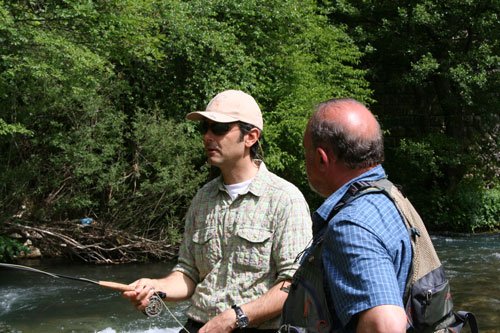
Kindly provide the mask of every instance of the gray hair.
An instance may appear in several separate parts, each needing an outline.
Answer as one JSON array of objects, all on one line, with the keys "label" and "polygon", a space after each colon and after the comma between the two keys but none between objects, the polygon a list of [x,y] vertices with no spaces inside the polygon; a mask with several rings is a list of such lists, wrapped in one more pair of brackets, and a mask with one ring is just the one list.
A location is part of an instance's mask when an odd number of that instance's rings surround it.
[{"label": "gray hair", "polygon": [[332,99],[318,105],[309,123],[309,128],[311,136],[312,142],[314,148],[321,147],[332,150],[335,156],[346,164],[346,166],[352,169],[359,169],[373,166],[380,164],[384,161],[384,148],[382,131],[377,121],[378,128],[375,135],[367,137],[346,128],[345,124],[325,119],[322,115],[322,112],[326,107],[343,109],[349,104],[353,104],[363,105],[354,99]]}]

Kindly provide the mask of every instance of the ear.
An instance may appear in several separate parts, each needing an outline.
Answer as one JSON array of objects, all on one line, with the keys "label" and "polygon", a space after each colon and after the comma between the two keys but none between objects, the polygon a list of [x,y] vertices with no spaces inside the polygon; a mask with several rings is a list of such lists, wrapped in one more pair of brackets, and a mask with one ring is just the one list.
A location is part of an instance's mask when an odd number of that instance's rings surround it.
[{"label": "ear", "polygon": [[245,146],[248,147],[249,147],[253,146],[255,142],[257,142],[260,136],[260,131],[259,129],[254,127],[245,135],[245,140],[244,138]]},{"label": "ear", "polygon": [[318,166],[322,169],[328,169],[331,162],[328,155],[327,151],[323,148],[321,147],[317,147],[316,150],[316,159],[317,157]]}]

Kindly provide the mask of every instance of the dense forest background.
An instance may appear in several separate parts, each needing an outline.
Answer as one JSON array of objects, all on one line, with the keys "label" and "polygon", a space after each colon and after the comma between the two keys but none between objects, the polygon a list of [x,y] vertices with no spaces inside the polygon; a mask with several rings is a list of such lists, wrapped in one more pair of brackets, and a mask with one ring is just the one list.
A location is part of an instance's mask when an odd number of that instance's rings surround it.
[{"label": "dense forest background", "polygon": [[[303,163],[302,134],[314,105],[329,98],[353,97],[367,104],[378,117],[386,134],[386,168],[392,181],[402,185],[432,231],[486,232],[500,228],[499,97],[500,66],[499,29],[500,2],[496,0],[417,0],[413,1],[285,0],[187,0],[30,0],[0,1],[0,224],[7,221],[35,225],[91,217],[107,226],[174,243],[179,240],[184,214],[197,188],[207,180],[208,171],[196,125],[183,119],[188,112],[202,109],[213,96],[224,89],[241,89],[253,95],[262,107],[265,123],[265,160],[270,169],[299,186],[314,210],[320,201],[308,188]],[[0,235],[0,255],[9,249],[10,239]]]}]

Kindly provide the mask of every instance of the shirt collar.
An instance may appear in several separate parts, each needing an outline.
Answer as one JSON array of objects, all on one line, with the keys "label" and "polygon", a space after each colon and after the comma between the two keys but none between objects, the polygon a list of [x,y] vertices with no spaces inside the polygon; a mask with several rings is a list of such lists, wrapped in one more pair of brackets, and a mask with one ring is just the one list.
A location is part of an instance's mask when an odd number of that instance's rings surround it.
[{"label": "shirt collar", "polygon": [[[268,170],[265,164],[262,160],[257,160],[257,159],[253,161],[259,166],[259,169],[248,189],[248,191],[258,197],[259,197],[265,194],[270,172]],[[223,192],[227,192],[224,186],[222,176],[218,176],[217,181],[217,186],[218,190]],[[217,193],[214,194],[217,195]]]},{"label": "shirt collar", "polygon": [[[374,181],[386,177],[385,171],[381,165],[378,165],[346,183],[336,191],[328,197],[318,209],[314,212],[313,216],[313,220],[314,224],[321,223],[325,223],[330,213],[335,206],[341,199],[347,191],[352,183],[362,180],[365,181]],[[314,226],[315,228],[320,226]]]}]

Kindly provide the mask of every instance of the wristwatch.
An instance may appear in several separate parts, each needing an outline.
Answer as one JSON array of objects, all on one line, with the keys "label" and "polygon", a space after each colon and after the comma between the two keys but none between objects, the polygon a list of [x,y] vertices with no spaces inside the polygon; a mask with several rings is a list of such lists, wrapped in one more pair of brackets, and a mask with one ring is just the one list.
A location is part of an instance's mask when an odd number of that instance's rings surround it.
[{"label": "wristwatch", "polygon": [[235,311],[236,315],[236,324],[238,328],[244,328],[248,326],[249,324],[249,320],[247,316],[239,306],[235,305],[233,305],[232,308]]}]

